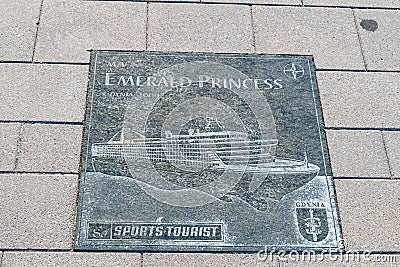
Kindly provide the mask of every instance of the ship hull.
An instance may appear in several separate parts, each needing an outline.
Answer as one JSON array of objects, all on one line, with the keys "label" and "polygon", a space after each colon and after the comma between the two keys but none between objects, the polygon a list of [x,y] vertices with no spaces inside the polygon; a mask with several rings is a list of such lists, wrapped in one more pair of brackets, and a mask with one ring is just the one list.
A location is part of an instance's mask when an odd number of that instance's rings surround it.
[{"label": "ship hull", "polygon": [[[251,192],[247,190],[237,190],[229,194],[234,195],[242,198],[247,199],[249,203],[259,203],[253,205],[258,205],[274,200],[280,200],[285,195],[299,188],[307,183],[317,176],[319,171],[319,167],[315,165],[295,160],[277,158],[275,162],[264,168],[263,181],[255,191]],[[124,159],[93,159],[93,168],[95,172],[100,172],[105,174],[117,176],[132,177],[128,167]],[[251,175],[247,178],[251,179],[252,172],[244,172],[244,175]],[[222,171],[221,166],[219,166],[217,170]],[[260,175],[260,169],[256,173],[256,175]],[[226,169],[229,170],[229,165],[225,165]],[[242,168],[235,166],[237,171]],[[255,208],[261,209],[259,206]]]}]

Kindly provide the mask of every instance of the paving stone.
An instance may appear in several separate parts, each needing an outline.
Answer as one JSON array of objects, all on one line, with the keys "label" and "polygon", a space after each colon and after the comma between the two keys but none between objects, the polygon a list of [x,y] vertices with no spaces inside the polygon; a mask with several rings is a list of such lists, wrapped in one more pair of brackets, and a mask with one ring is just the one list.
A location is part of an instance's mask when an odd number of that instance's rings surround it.
[{"label": "paving stone", "polygon": [[327,133],[327,137],[334,177],[377,177],[390,178],[390,173],[384,146],[382,136],[380,131],[354,131],[342,130],[338,131],[330,130]]},{"label": "paving stone", "polygon": [[392,174],[394,178],[400,178],[400,131],[395,131],[397,132],[383,132],[383,136],[387,153]]},{"label": "paving stone", "polygon": [[277,54],[294,54],[313,55],[315,62],[317,68],[360,69],[364,69],[362,56],[352,13],[350,9],[307,8],[289,7],[270,7],[256,6],[253,10],[255,33],[255,43],[257,52],[261,52]]},{"label": "paving stone", "polygon": [[20,124],[14,123],[0,123],[0,171],[12,171],[14,168],[17,151],[17,143],[21,126]]},{"label": "paving stone", "polygon": [[79,158],[81,146],[82,134],[82,126],[72,125],[54,125],[32,124],[25,124],[23,127],[20,150],[17,167],[17,171],[44,172],[67,172],[78,173],[79,165]]},{"label": "paving stone", "polygon": [[280,267],[317,267],[321,266],[328,267],[352,267],[356,266],[369,267],[395,267],[398,262],[400,262],[400,255],[382,254],[372,254],[356,251],[358,252],[344,252],[341,254],[337,254],[313,255],[309,256],[308,254],[294,254],[291,256],[288,255],[283,257],[286,261],[281,263]]},{"label": "paving stone", "polygon": [[210,5],[204,4],[200,5],[186,4],[161,4],[151,3],[149,6],[149,15],[148,46],[149,50],[176,51],[191,52],[189,51],[210,52],[254,52],[252,44],[252,34],[250,6],[224,5]]},{"label": "paving stone", "polygon": [[0,3],[0,15],[1,19],[0,24],[0,60],[9,61],[31,61],[33,53],[35,38],[40,10],[41,0],[2,0]]},{"label": "paving stone", "polygon": [[0,120],[4,120],[19,121],[23,120],[34,121],[83,121],[86,95],[88,66],[60,65],[22,64],[6,64],[0,64],[0,89],[2,93],[0,95]]},{"label": "paving stone", "polygon": [[138,253],[98,253],[76,252],[54,252],[56,253],[48,252],[5,252],[3,259],[3,267],[12,266],[68,266],[72,267],[91,266],[93,267],[98,266],[141,266],[141,255]]},{"label": "paving stone", "polygon": [[335,180],[335,184],[341,219],[343,235],[348,250],[388,251],[400,251],[400,224],[398,223],[400,219],[400,200],[399,196],[400,184],[399,180],[375,180]]},{"label": "paving stone", "polygon": [[400,2],[397,0],[365,0],[361,1],[357,0],[303,0],[304,4],[307,5],[329,6],[335,6],[362,7],[378,7],[393,8],[400,7]]},{"label": "paving stone", "polygon": [[324,116],[325,126],[334,127],[349,127],[372,128],[400,128],[400,75],[397,73],[387,73],[323,72],[318,72],[317,77]]},{"label": "paving stone", "polygon": [[[400,36],[398,33],[398,29],[400,26],[400,13],[396,10],[356,10],[354,12],[359,30],[360,37],[364,55],[366,61],[367,69],[372,70],[400,70],[400,57],[399,59],[400,49],[399,45],[400,40]],[[400,2],[397,0],[398,5],[400,6]]]},{"label": "paving stone", "polygon": [[0,174],[0,213],[1,217],[0,246],[1,249],[68,249],[72,247],[72,240],[76,197],[78,181],[76,175],[42,175]]},{"label": "paving stone", "polygon": [[301,0],[234,0],[236,1],[228,0],[204,0],[201,2],[206,3],[210,2],[213,3],[240,3],[259,4],[276,4],[295,5],[302,5]]},{"label": "paving stone", "polygon": [[38,37],[34,60],[41,62],[49,61],[62,62],[89,62],[89,57],[88,49],[139,50],[145,50],[146,28],[146,3],[113,2],[99,1],[98,2],[88,1],[47,0],[44,1],[40,24],[38,33]]},{"label": "paving stone", "polygon": [[261,260],[257,254],[227,254],[217,253],[219,254],[207,253],[198,254],[190,253],[145,253],[143,256],[143,267],[167,267],[171,266],[178,267],[187,267],[185,266],[197,267],[214,266],[212,267],[233,266],[237,267],[244,266],[261,266],[265,267],[270,266],[279,266],[277,261],[273,259],[272,262],[269,255],[267,259]]}]

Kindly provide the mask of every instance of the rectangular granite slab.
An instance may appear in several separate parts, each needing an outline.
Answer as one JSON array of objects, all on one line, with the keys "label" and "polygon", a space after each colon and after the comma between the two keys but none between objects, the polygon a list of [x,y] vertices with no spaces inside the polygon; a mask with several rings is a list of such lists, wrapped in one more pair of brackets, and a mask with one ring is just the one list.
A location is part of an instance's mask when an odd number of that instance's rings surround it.
[{"label": "rectangular granite slab", "polygon": [[187,251],[254,251],[280,249],[312,249],[317,250],[338,249],[340,245],[340,234],[332,181],[332,176],[312,58],[308,56],[281,56],[232,54],[171,53],[94,51],[92,55],[87,107],[82,148],[79,205],[76,229],[75,248],[79,250]]}]

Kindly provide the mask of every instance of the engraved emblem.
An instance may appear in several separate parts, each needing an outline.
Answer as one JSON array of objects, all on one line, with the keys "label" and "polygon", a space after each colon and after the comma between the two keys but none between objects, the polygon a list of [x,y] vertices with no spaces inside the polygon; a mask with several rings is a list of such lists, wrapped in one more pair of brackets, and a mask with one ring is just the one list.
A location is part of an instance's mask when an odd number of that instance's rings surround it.
[{"label": "engraved emblem", "polygon": [[303,67],[298,65],[294,63],[289,63],[291,64],[287,64],[284,68],[284,72],[287,77],[292,78],[295,80],[296,80],[304,76],[304,69]]},{"label": "engraved emblem", "polygon": [[310,217],[309,217],[305,219],[306,223],[305,222],[306,229],[306,233],[310,235],[312,235],[314,243],[318,241],[318,235],[319,235],[323,232],[320,230],[321,224],[321,220],[313,215],[314,211],[315,210],[309,209]]},{"label": "engraved emblem", "polygon": [[312,242],[318,242],[324,240],[326,237],[328,232],[327,217],[326,209],[324,203],[316,202],[297,202],[296,205],[296,211],[298,227],[301,234],[304,238]]}]

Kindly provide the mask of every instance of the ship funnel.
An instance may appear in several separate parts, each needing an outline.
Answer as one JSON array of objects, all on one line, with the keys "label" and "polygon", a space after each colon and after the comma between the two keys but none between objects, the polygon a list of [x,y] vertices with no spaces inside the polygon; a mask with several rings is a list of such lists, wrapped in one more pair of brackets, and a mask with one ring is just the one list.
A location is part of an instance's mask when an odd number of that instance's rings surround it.
[{"label": "ship funnel", "polygon": [[304,162],[306,165],[308,169],[309,166],[308,161],[307,152],[304,152]]}]

